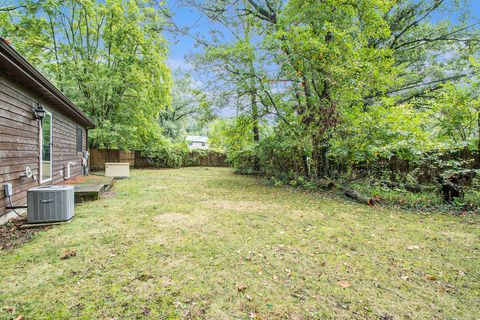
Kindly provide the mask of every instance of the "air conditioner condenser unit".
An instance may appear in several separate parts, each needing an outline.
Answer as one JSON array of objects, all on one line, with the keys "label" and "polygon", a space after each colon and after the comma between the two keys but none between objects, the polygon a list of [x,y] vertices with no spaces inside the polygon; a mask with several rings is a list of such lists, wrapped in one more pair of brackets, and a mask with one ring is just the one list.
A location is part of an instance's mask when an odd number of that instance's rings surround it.
[{"label": "air conditioner condenser unit", "polygon": [[27,213],[28,223],[42,223],[66,221],[71,219],[74,215],[74,186],[40,186],[27,190]]}]

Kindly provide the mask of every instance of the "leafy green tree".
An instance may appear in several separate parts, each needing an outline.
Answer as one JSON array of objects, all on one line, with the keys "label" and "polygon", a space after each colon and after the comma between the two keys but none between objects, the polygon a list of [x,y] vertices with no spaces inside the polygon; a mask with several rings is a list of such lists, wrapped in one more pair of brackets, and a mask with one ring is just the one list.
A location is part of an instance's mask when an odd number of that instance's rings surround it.
[{"label": "leafy green tree", "polygon": [[445,149],[461,149],[466,148],[477,152],[476,165],[480,169],[480,160],[478,155],[480,155],[480,82],[478,76],[480,73],[480,64],[473,56],[469,60],[476,75],[468,78],[461,84],[455,84],[449,83],[445,84],[434,92],[432,96],[423,107],[425,113],[430,119],[430,130],[434,132],[436,140],[443,143]]},{"label": "leafy green tree", "polygon": [[[240,1],[234,0],[223,1],[215,0],[203,1],[189,0],[188,4],[196,8],[202,13],[214,24],[218,24],[221,28],[212,27],[211,33],[214,37],[197,39],[198,44],[203,47],[204,52],[195,56],[193,61],[196,67],[213,71],[215,75],[215,80],[211,81],[210,90],[220,92],[219,96],[221,101],[226,101],[229,107],[235,106],[239,115],[245,120],[251,121],[252,137],[253,141],[258,142],[261,136],[260,130],[262,119],[279,111],[272,107],[273,96],[266,71],[269,64],[265,56],[265,51],[262,47],[262,41],[258,36],[259,32],[256,18],[248,13],[253,9],[251,3],[245,0]],[[232,38],[232,42],[218,42],[220,36]]]},{"label": "leafy green tree", "polygon": [[206,93],[196,86],[190,74],[181,70],[176,70],[173,74],[172,100],[170,106],[160,112],[158,121],[163,130],[163,133],[169,138],[173,140],[179,140],[184,138],[186,134],[205,134],[207,124],[215,118],[214,112],[211,106],[210,100]]},{"label": "leafy green tree", "polygon": [[245,117],[239,117],[223,119],[218,119],[212,122],[210,125],[208,133],[210,146],[221,151],[231,153],[235,153],[248,146],[253,144],[253,136],[252,123],[249,118],[244,116]]},{"label": "leafy green tree", "polygon": [[[422,1],[400,0],[395,3],[385,16],[385,20],[390,30],[390,36],[382,39],[371,39],[370,43],[374,48],[387,47],[393,51],[394,65],[399,71],[396,78],[385,92],[365,96],[368,102],[375,101],[376,97],[386,94],[396,97],[396,103],[400,104],[414,99],[418,105],[424,102],[420,98],[428,99],[432,92],[438,90],[446,83],[460,83],[473,76],[474,71],[468,61],[468,57],[474,54],[478,54],[478,47],[480,40],[480,34],[477,26],[479,22],[472,19],[466,10],[468,1],[456,1],[438,0]],[[452,19],[438,20],[439,15],[449,15]],[[458,21],[452,23],[453,18]]]},{"label": "leafy green tree", "polygon": [[435,138],[434,133],[428,130],[430,119],[427,113],[417,110],[414,105],[405,103],[400,105],[394,104],[394,99],[384,99],[382,104],[364,111],[358,109],[362,107],[351,108],[343,114],[343,119],[331,141],[331,156],[339,162],[348,164],[371,163],[378,159],[387,159],[395,157],[407,160],[414,160],[423,153],[441,148],[442,144]]},{"label": "leafy green tree", "polygon": [[283,77],[291,81],[290,94],[292,103],[287,110],[298,118],[295,123],[301,127],[302,135],[309,135],[312,147],[313,175],[318,178],[329,173],[328,158],[329,142],[343,109],[349,107],[365,95],[378,90],[384,90],[394,74],[392,52],[387,48],[373,48],[368,44],[371,38],[385,38],[389,36],[389,28],[383,17],[393,5],[390,1],[361,1],[356,5],[334,1],[290,1],[283,7],[279,4],[275,5],[266,0],[265,6],[251,0],[252,7],[256,10],[256,15],[271,26],[266,40],[274,51],[275,60],[282,72]]},{"label": "leafy green tree", "polygon": [[75,1],[47,0],[33,4],[29,1],[21,2],[19,7],[12,13],[1,13],[1,32],[13,41],[15,48],[28,57],[38,67],[48,74],[57,85],[83,110],[94,119],[98,126],[91,136],[94,145],[121,148],[136,148],[160,140],[160,129],[157,122],[158,115],[170,102],[171,75],[169,69],[166,65],[167,44],[161,33],[164,22],[157,6],[146,0],[111,0],[99,2],[91,0]]},{"label": "leafy green tree", "polygon": [[[333,1],[301,1],[249,0],[245,2],[223,2],[207,11],[227,17],[233,12],[252,19],[256,59],[269,61],[270,70],[249,78],[245,67],[236,75],[243,75],[232,86],[238,90],[251,85],[248,79],[254,79],[257,92],[262,92],[266,82],[270,85],[265,94],[257,95],[265,110],[274,109],[275,138],[256,149],[258,153],[269,152],[272,146],[283,148],[285,155],[295,151],[300,152],[303,165],[289,163],[298,172],[316,179],[331,172],[329,158],[350,164],[382,158],[398,157],[411,160],[433,150],[442,150],[458,147],[458,141],[470,145],[476,140],[473,128],[478,112],[478,71],[468,58],[478,57],[480,38],[478,28],[461,9],[461,3],[440,0],[416,1],[361,0],[354,3]],[[221,53],[227,55],[230,60],[218,60],[216,67],[219,73],[228,71],[231,65],[241,65],[241,61],[230,58],[249,56],[236,39],[228,44],[222,44]],[[434,20],[439,11],[457,14],[456,22]],[[280,153],[269,157],[284,165],[270,166],[284,172],[288,162]],[[227,28],[235,26],[231,19],[222,23]],[[272,81],[283,84],[271,86]],[[217,47],[205,51],[216,52]],[[304,148],[297,145],[300,140]]]}]

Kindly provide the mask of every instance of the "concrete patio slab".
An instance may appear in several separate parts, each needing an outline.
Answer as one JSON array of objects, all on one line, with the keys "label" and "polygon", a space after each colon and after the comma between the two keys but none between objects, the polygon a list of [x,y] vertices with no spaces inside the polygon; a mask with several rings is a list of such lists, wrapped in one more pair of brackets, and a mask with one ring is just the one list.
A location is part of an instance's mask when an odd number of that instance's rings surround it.
[{"label": "concrete patio slab", "polygon": [[84,201],[97,200],[103,192],[108,191],[112,187],[114,179],[113,177],[109,177],[93,175],[91,176],[85,176],[80,178],[76,177],[72,179],[68,179],[61,183],[65,185],[74,185],[75,203],[83,202]]}]

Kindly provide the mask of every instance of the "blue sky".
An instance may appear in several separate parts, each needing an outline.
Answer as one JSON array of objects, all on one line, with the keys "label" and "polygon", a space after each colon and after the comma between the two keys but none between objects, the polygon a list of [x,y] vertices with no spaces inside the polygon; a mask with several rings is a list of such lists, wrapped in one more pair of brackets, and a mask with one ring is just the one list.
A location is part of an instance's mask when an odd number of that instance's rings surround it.
[{"label": "blue sky", "polygon": [[[180,27],[187,27],[192,28],[192,34],[204,36],[208,35],[211,26],[208,20],[192,8],[181,6],[174,0],[167,0],[167,6],[174,15],[173,21]],[[195,47],[195,40],[188,36],[178,36],[174,37],[167,33],[167,38],[170,42],[169,63],[171,68],[183,67],[188,69],[188,65],[185,59],[186,56],[195,52],[200,52],[201,49]]]},{"label": "blue sky", "polygon": [[[208,21],[197,12],[190,8],[183,7],[179,6],[177,1],[168,1],[167,4],[170,10],[174,15],[174,20],[177,25],[183,27],[187,26],[188,28],[195,27],[193,32],[203,35],[207,34],[209,30]],[[199,48],[195,48],[195,40],[188,36],[178,36],[174,37],[167,33],[167,38],[170,42],[169,63],[171,68],[187,68],[188,66],[185,60],[185,56],[194,52],[198,52]]]}]

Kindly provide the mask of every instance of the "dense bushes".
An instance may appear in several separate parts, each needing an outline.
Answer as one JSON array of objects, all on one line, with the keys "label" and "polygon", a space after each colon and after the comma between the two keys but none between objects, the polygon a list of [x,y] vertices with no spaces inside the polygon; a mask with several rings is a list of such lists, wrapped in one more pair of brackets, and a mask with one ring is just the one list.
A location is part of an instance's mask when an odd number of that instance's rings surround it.
[{"label": "dense bushes", "polygon": [[282,176],[285,179],[294,179],[295,177],[308,175],[308,167],[304,166],[307,163],[306,154],[310,152],[311,150],[305,147],[305,145],[300,137],[288,136],[281,132],[278,134],[273,134],[261,140],[257,148],[260,166],[267,176]]},{"label": "dense bushes", "polygon": [[[265,177],[268,184],[274,186],[286,185],[291,187],[315,190],[324,187],[324,181],[333,179],[338,187],[347,187],[367,197],[380,196],[382,204],[421,210],[441,209],[463,211],[480,210],[480,195],[477,184],[463,186],[465,197],[456,199],[449,204],[443,203],[440,180],[456,173],[473,170],[475,163],[475,153],[467,148],[459,149],[452,148],[445,150],[429,150],[422,153],[412,147],[411,153],[398,152],[394,150],[398,145],[392,146],[392,152],[361,158],[344,157],[337,151],[348,146],[342,144],[332,145],[326,153],[328,170],[324,176],[317,176],[312,159],[314,155],[308,143],[292,130],[274,130],[256,143],[246,142],[232,150],[226,148],[228,159],[238,174],[259,174]],[[416,192],[377,183],[381,181],[391,181],[393,185],[412,185],[423,191]],[[351,153],[360,154],[366,150],[352,147]]]},{"label": "dense bushes", "polygon": [[164,144],[158,145],[147,149],[147,150],[142,151],[142,156],[146,158],[147,160],[152,166],[164,168],[178,168],[184,166],[189,152],[189,150],[187,146],[183,144],[174,144],[166,143]]},{"label": "dense bushes", "polygon": [[222,153],[216,150],[210,150],[194,149],[190,150],[186,144],[182,143],[172,144],[174,143],[167,143],[155,146],[154,146],[140,152],[142,156],[151,166],[162,168],[177,168],[189,166],[196,166],[200,165],[202,159],[213,155],[222,156]]},{"label": "dense bushes", "polygon": [[221,165],[222,161],[220,160],[225,158],[225,154],[217,150],[213,149],[204,150],[202,149],[194,149],[190,150],[187,158],[185,162],[184,161],[184,166],[201,166],[206,161],[203,161],[209,158],[218,160],[216,164],[212,163],[212,160],[210,165]]},{"label": "dense bushes", "polygon": [[[272,134],[264,138],[256,144],[251,143],[245,145],[240,149],[232,151],[227,150],[228,159],[240,174],[257,173],[271,177],[275,177],[283,180],[287,183],[299,177],[313,181],[326,177],[337,179],[353,179],[360,176],[374,176],[379,179],[383,179],[402,182],[428,184],[436,184],[439,177],[448,175],[458,171],[474,169],[476,153],[467,149],[431,150],[422,153],[418,152],[415,157],[409,156],[405,158],[404,153],[392,153],[387,156],[379,155],[371,159],[355,160],[339,156],[335,146],[331,146],[326,153],[327,168],[321,176],[316,175],[313,158],[312,148],[305,147],[305,143],[300,138],[296,139]],[[358,154],[362,151],[353,148]]]},{"label": "dense bushes", "polygon": [[262,174],[258,166],[258,159],[257,152],[256,148],[252,145],[248,145],[241,149],[236,151],[232,151],[228,156],[228,160],[231,165],[235,168],[235,172],[239,174]]}]

